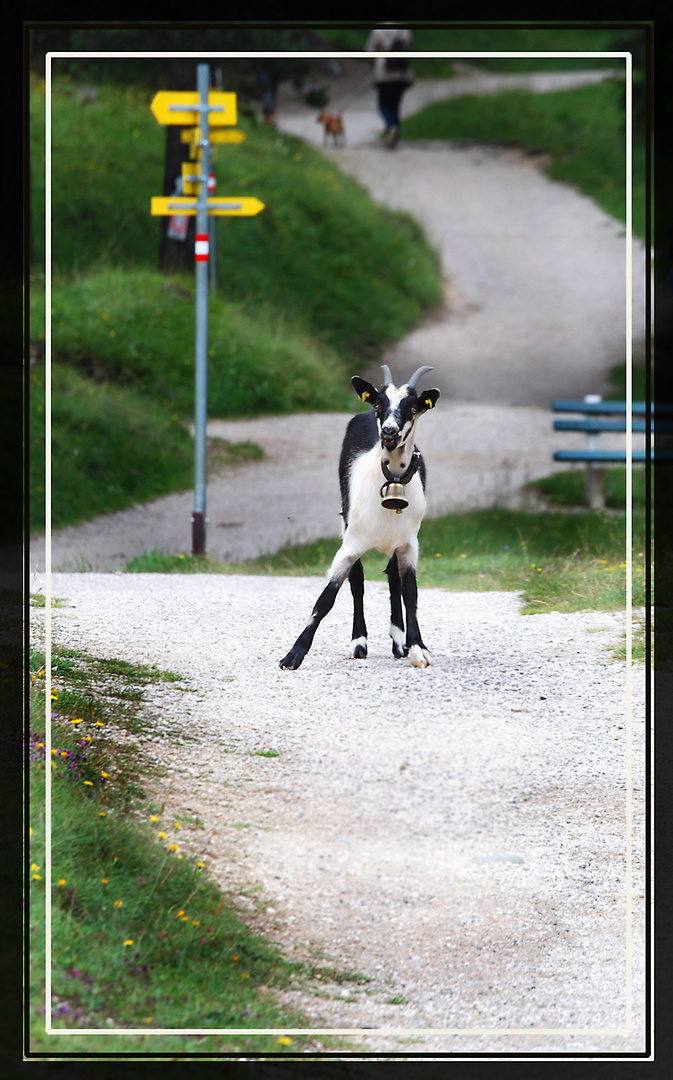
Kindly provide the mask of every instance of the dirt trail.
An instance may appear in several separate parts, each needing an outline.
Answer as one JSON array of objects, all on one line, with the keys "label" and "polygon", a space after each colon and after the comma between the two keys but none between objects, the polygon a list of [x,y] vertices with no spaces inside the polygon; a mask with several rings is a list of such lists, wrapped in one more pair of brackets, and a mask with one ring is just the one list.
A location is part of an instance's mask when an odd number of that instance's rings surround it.
[{"label": "dirt trail", "polygon": [[[184,854],[206,858],[210,871],[245,916],[288,954],[363,974],[366,982],[297,984],[281,1000],[306,1012],[312,1032],[359,1030],[351,1039],[364,1050],[380,1052],[627,1052],[643,1046],[643,803],[644,679],[634,670],[633,731],[629,731],[625,665],[611,658],[624,627],[624,616],[601,612],[521,616],[515,593],[452,594],[421,588],[418,615],[435,664],[424,672],[392,659],[388,635],[389,605],[384,584],[368,583],[366,601],[371,653],[365,662],[346,659],[353,608],[344,589],[299,672],[280,671],[278,662],[302,626],[322,585],[321,579],[57,573],[52,591],[66,603],[54,611],[54,640],[68,647],[181,672],[189,692],[164,684],[151,689],[140,748],[160,773],[148,775],[148,794],[164,811],[161,828],[178,819]],[[629,879],[627,769],[632,754],[632,865]],[[631,990],[634,1029],[628,1030]]]}]

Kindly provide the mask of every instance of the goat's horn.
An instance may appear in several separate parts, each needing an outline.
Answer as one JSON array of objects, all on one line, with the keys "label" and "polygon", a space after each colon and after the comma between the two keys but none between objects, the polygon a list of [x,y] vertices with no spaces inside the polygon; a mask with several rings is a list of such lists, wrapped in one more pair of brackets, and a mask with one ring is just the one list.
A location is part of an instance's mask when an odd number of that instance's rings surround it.
[{"label": "goat's horn", "polygon": [[407,382],[407,385],[412,388],[415,388],[416,384],[421,377],[426,373],[433,370],[432,366],[420,366]]},{"label": "goat's horn", "polygon": [[382,368],[384,375],[384,385],[394,385],[393,379],[389,366],[383,363]]}]

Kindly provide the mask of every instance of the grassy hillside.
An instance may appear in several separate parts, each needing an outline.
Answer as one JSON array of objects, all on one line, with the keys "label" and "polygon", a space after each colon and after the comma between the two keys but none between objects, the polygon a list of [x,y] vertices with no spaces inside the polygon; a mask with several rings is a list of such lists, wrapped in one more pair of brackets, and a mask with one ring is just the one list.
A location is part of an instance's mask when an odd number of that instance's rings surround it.
[{"label": "grassy hillside", "polygon": [[[137,89],[101,85],[85,106],[67,79],[54,84],[52,106],[52,225],[53,485],[54,525],[69,523],[191,485],[191,442],[186,426],[192,411],[194,367],[194,284],[192,270],[172,277],[158,273],[159,220],[150,216],[150,198],[161,193],[166,133],[149,112],[150,93]],[[403,336],[440,297],[439,260],[412,218],[377,207],[363,188],[302,142],[242,119],[248,138],[242,145],[220,148],[215,166],[219,194],[258,196],[267,207],[256,219],[217,219],[218,291],[211,294],[209,318],[209,413],[224,417],[353,408],[348,379],[387,342]],[[31,490],[31,522],[39,530],[44,518],[44,371],[41,359],[45,334],[44,251],[44,86],[35,81],[31,94],[32,229],[35,271],[31,290]]]}]

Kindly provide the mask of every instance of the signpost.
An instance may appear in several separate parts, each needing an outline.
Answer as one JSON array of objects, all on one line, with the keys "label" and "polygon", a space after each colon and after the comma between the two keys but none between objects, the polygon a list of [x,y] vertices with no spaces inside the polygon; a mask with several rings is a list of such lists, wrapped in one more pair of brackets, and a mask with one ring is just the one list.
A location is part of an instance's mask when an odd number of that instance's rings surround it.
[{"label": "signpost", "polygon": [[196,298],[195,386],[195,489],[192,522],[192,553],[197,556],[206,552],[206,428],[207,406],[207,330],[208,308],[209,220],[212,216],[254,216],[264,208],[264,204],[254,197],[213,197],[207,193],[215,184],[211,172],[211,146],[213,142],[240,143],[245,137],[245,133],[233,131],[210,131],[210,126],[234,125],[237,121],[236,94],[209,90],[209,65],[200,63],[197,67],[197,91],[162,91],[156,94],[151,104],[152,113],[160,124],[177,124],[193,130],[181,133],[181,141],[190,142],[190,161],[183,166],[182,189],[187,194],[152,198],[150,214],[196,216],[195,252]]},{"label": "signpost", "polygon": [[[236,93],[206,90],[205,101],[199,89],[195,91],[160,91],[154,97],[151,103],[151,111],[160,124],[175,124],[185,127],[199,125],[201,119],[205,120],[206,126],[236,125],[237,121],[237,110]],[[208,74],[208,65],[197,65],[197,88],[199,69],[204,68]]]},{"label": "signpost", "polygon": [[[226,198],[222,197],[213,197],[206,200],[208,213],[213,216],[254,216],[264,208],[264,204],[255,197]],[[170,196],[166,197],[151,197],[151,212],[152,216],[178,214],[191,216],[198,215],[198,202],[197,198],[185,196]]]}]

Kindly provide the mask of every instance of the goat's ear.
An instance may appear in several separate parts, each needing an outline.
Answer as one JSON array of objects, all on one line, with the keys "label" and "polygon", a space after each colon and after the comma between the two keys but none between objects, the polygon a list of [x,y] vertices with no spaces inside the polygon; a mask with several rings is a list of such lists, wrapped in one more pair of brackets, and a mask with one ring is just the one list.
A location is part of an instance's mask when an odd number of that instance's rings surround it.
[{"label": "goat's ear", "polygon": [[354,388],[360,399],[368,404],[372,404],[378,395],[379,391],[370,383],[358,376],[353,376],[351,381]]},{"label": "goat's ear", "polygon": [[421,392],[418,396],[417,411],[421,413],[435,407],[440,394],[439,390],[435,388]]}]

